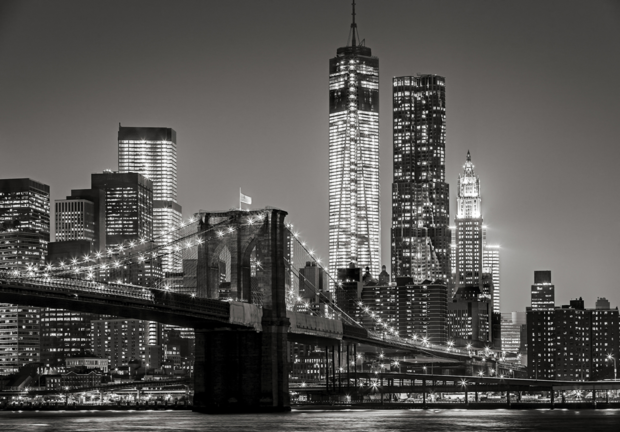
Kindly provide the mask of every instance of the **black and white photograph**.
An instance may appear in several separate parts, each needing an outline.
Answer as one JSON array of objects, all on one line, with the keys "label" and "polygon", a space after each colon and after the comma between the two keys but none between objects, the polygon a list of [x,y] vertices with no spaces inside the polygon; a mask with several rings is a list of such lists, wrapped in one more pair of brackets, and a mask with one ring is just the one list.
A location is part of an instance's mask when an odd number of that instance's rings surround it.
[{"label": "black and white photograph", "polygon": [[620,0],[0,0],[0,428],[1,432],[270,431],[620,431],[620,278]]}]

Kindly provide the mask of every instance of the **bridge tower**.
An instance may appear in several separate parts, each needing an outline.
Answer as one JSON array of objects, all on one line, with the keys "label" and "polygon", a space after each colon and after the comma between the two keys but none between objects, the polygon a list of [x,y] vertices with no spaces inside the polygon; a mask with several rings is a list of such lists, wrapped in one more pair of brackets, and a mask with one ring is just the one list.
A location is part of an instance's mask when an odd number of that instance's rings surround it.
[{"label": "bridge tower", "polygon": [[195,329],[196,338],[194,402],[194,410],[207,413],[281,411],[290,411],[290,400],[288,387],[288,366],[287,335],[290,324],[286,314],[286,266],[288,235],[284,222],[287,212],[275,209],[256,211],[233,210],[228,212],[201,214],[199,230],[208,229],[227,219],[227,233],[209,241],[199,246],[196,274],[197,296],[215,299],[220,297],[220,289],[222,285],[230,289],[228,295],[233,299],[262,305],[262,331],[224,327]]}]

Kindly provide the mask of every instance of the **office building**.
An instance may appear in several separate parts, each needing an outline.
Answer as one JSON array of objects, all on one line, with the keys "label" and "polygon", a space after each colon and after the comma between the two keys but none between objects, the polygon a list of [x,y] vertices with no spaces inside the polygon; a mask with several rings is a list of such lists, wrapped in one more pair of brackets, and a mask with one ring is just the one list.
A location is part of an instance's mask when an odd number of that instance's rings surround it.
[{"label": "office building", "polygon": [[95,320],[91,322],[91,334],[93,350],[96,356],[108,359],[110,369],[128,365],[130,360],[140,360],[146,365],[148,340],[148,322],[142,320],[118,318],[117,319]]},{"label": "office building", "polygon": [[470,152],[468,151],[463,173],[459,175],[457,197],[457,213],[455,218],[456,232],[456,278],[455,286],[474,285],[480,285],[482,281],[483,261],[483,222],[481,204],[480,178],[475,174]]},{"label": "office building", "polygon": [[87,240],[94,242],[95,238],[95,230],[94,232],[95,223],[94,204],[88,200],[78,199],[72,200],[55,200],[55,227],[56,225],[55,237],[56,241]]},{"label": "office building", "polygon": [[336,56],[329,61],[329,269],[347,268],[352,261],[359,268],[370,267],[372,275],[380,274],[380,246],[379,127],[379,59],[373,56],[369,47],[359,40],[354,11],[349,41],[345,47],[338,48]]},{"label": "office building", "polygon": [[464,347],[470,344],[477,348],[490,347],[493,342],[492,301],[490,297],[485,291],[490,290],[490,286],[482,284],[482,291],[480,285],[468,285],[459,287],[451,302],[448,303],[448,330],[449,336],[453,341],[457,347]]},{"label": "office building", "polygon": [[83,190],[72,190],[70,195],[63,200],[55,200],[55,242],[68,242],[80,240],[88,240],[91,244],[91,251],[105,251],[106,242],[105,217],[105,194],[103,190],[95,189],[87,189]]},{"label": "office building", "polygon": [[535,271],[535,283],[531,287],[531,309],[553,309],[555,306],[555,288],[551,281],[551,271]]},{"label": "office building", "polygon": [[[385,284],[375,282],[364,285],[361,297],[364,306],[369,308],[376,316],[362,315],[362,321],[367,328],[372,328],[377,331],[385,331],[384,323],[396,330],[396,334],[401,338],[424,340],[434,344],[445,344],[448,339],[447,317],[448,313],[448,287],[444,284],[436,284],[429,281],[422,284],[415,284],[410,276],[403,278],[396,278],[396,282]],[[377,321],[376,317],[381,318],[381,322]]]},{"label": "office building", "polygon": [[91,327],[91,321],[99,319],[99,314],[76,312],[62,309],[48,308],[42,308],[40,313],[41,341],[41,362],[50,367],[62,366],[66,358],[86,353],[92,350],[90,337]]},{"label": "office building", "polygon": [[109,170],[91,175],[92,188],[104,191],[105,201],[106,245],[110,247],[119,245],[126,241],[145,239],[149,241],[153,238],[153,182],[139,173],[116,173]]},{"label": "office building", "polygon": [[[42,263],[46,255],[50,236],[50,187],[32,179],[23,178],[19,179],[0,179],[0,270],[9,271],[25,271],[30,266],[36,267]],[[23,365],[40,360],[40,308],[5,304],[0,304],[0,374],[8,374],[16,372]]]},{"label": "office building", "polygon": [[509,312],[501,314],[501,349],[505,354],[507,356],[511,354],[515,356],[521,352],[526,342],[522,337],[525,333],[526,323],[526,312]]},{"label": "office building", "polygon": [[[152,182],[153,200],[153,235],[156,245],[162,245],[167,244],[176,239],[175,234],[169,230],[178,228],[182,220],[182,209],[177,200],[177,146],[176,133],[172,128],[154,127],[123,127],[119,125],[118,138],[118,173],[139,173]],[[165,273],[180,273],[182,269],[182,257],[180,252],[174,252],[163,257],[162,268]]]},{"label": "office building", "polygon": [[500,245],[492,245],[486,244],[486,231],[483,226],[483,231],[485,235],[485,240],[483,244],[483,275],[487,274],[491,276],[493,283],[493,312],[497,314],[501,314],[501,299],[500,276]]},{"label": "office building", "polygon": [[442,280],[447,282],[451,276],[449,214],[449,186],[445,180],[445,143],[446,131],[445,78],[437,75],[398,76],[393,79],[393,166],[391,252],[393,277],[412,277],[417,284],[427,280]]},{"label": "office building", "polygon": [[[70,195],[63,200],[56,200],[55,205],[55,241],[50,243],[48,248],[47,261],[52,263],[69,262],[74,259],[81,259],[95,251],[105,251],[106,244],[105,231],[105,191],[97,189],[86,189],[82,190],[72,190]],[[41,308],[41,360],[44,364],[54,367],[64,364],[66,358],[82,354],[91,351],[90,322],[95,319],[99,319],[99,314],[75,312],[69,310],[50,308]]]}]

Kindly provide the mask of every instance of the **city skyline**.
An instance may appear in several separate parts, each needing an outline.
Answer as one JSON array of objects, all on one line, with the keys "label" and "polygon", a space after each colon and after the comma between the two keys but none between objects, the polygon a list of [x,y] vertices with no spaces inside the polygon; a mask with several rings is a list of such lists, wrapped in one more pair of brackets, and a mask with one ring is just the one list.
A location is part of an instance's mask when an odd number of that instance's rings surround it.
[{"label": "city skyline", "polygon": [[[173,8],[161,3],[123,5],[124,14],[114,14],[119,4],[100,5],[101,18],[89,21],[94,8],[63,2],[53,7],[8,2],[0,10],[0,51],[9,66],[0,73],[4,96],[0,106],[1,149],[11,154],[0,162],[2,178],[30,178],[51,186],[51,200],[65,198],[72,189],[87,188],[90,174],[115,167],[117,124],[171,127],[179,133],[179,201],[183,203],[186,217],[201,208],[220,209],[235,207],[239,185],[261,208],[268,204],[285,209],[303,237],[327,259],[327,142],[326,62],[345,41],[350,16],[349,3],[283,3],[266,9],[246,2],[238,23],[232,17],[239,9],[222,5]],[[602,2],[590,7],[563,1],[563,14],[556,14],[552,3],[537,6],[536,18],[512,6],[459,6],[453,2],[446,17],[421,2],[416,7],[400,1],[384,5],[363,2],[358,5],[358,21],[368,44],[382,61],[381,108],[382,263],[389,266],[390,186],[391,182],[390,77],[421,72],[446,76],[447,100],[446,178],[452,189],[450,204],[454,207],[456,178],[464,151],[472,149],[484,181],[485,220],[489,220],[489,242],[502,245],[502,311],[523,310],[528,304],[533,270],[552,269],[558,305],[583,294],[582,287],[591,284],[597,287],[585,301],[590,308],[598,297],[608,297],[613,307],[620,305],[620,297],[612,275],[618,259],[618,225],[613,217],[620,209],[614,197],[613,161],[620,154],[610,145],[618,128],[613,122],[618,112],[618,84],[612,79],[620,69],[618,59],[602,54],[620,46],[617,27],[618,5]],[[253,46],[269,46],[274,52],[262,53],[290,68],[290,75],[270,77],[274,64],[254,59],[257,48],[245,60],[229,54],[250,40]],[[177,14],[175,37],[141,36],[139,29],[168,21],[167,13]],[[235,70],[252,61],[261,86],[244,86]],[[608,90],[573,94],[574,83],[588,76]],[[312,27],[321,24],[322,34],[296,40],[299,57],[284,38],[294,30],[311,34]],[[427,24],[421,18],[417,29],[403,30],[404,16],[431,14]],[[87,22],[78,41],[66,29]],[[171,49],[173,58],[169,63],[156,54],[161,47]],[[455,21],[460,12],[471,19],[472,30]],[[428,25],[438,26],[439,41],[429,37]],[[145,8],[144,24],[130,20]],[[120,75],[113,69],[124,61],[128,66]],[[200,59],[208,57],[221,66],[222,71]],[[431,47],[406,41],[429,39]],[[221,13],[229,30],[213,19]],[[300,23],[293,18],[303,11],[308,17]],[[301,92],[299,103],[290,99],[293,91]],[[215,38],[228,39],[227,44],[212,45]],[[521,31],[504,22],[508,15]],[[259,113],[269,101],[271,114]],[[105,30],[110,19],[118,31]],[[575,20],[582,31],[571,34]],[[116,100],[123,95],[129,100],[122,105]],[[213,26],[204,30],[205,16]],[[491,42],[484,39],[491,34],[498,37]],[[547,24],[558,30],[549,35]]]}]

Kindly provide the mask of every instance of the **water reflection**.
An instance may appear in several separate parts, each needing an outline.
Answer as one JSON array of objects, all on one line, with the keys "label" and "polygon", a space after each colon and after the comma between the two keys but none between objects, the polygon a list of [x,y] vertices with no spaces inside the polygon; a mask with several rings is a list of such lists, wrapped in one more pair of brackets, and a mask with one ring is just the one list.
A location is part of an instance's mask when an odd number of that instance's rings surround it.
[{"label": "water reflection", "polygon": [[437,431],[505,431],[518,430],[557,431],[620,430],[620,410],[425,410],[361,410],[349,409],[340,411],[296,411],[286,414],[219,416],[210,416],[184,411],[141,411],[137,412],[121,411],[100,412],[96,411],[12,412],[0,412],[0,431],[176,431],[319,431],[323,432],[338,431],[408,431],[413,430],[422,432]]}]

